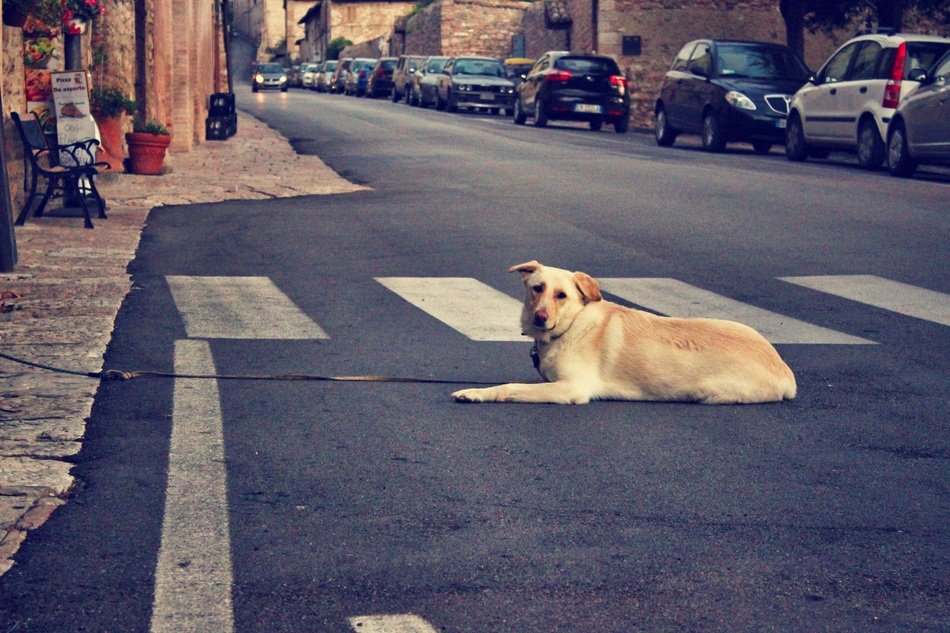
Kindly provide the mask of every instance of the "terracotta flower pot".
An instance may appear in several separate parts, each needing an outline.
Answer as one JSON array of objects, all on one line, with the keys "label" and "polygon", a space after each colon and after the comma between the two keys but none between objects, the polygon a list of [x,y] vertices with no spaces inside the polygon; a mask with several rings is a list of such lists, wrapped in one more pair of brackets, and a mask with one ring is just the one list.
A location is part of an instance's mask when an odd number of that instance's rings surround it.
[{"label": "terracotta flower pot", "polygon": [[161,135],[146,133],[128,132],[125,137],[128,146],[130,171],[137,174],[158,175],[162,174],[162,167],[167,147],[168,147],[172,138],[168,135]]},{"label": "terracotta flower pot", "polygon": [[99,128],[101,142],[97,156],[97,160],[108,162],[113,172],[117,173],[123,171],[123,160],[124,154],[122,144],[122,117],[103,117],[95,116],[96,122]]}]

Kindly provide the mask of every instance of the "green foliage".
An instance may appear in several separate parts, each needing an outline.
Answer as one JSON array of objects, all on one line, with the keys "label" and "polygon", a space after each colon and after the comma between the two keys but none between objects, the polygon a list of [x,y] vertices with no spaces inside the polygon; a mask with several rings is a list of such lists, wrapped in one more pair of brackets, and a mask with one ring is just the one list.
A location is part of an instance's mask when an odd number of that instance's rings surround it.
[{"label": "green foliage", "polygon": [[91,105],[93,112],[103,117],[108,118],[117,117],[124,113],[130,115],[135,112],[137,105],[135,101],[130,98],[122,91],[117,88],[109,87],[100,87],[91,91]]},{"label": "green foliage", "polygon": [[339,58],[339,54],[344,48],[353,44],[351,40],[341,36],[332,40],[328,45],[326,56],[327,60],[335,60]]},{"label": "green foliage", "polygon": [[133,122],[133,131],[137,133],[145,133],[166,136],[170,135],[168,129],[162,124],[153,118],[144,120],[138,116]]}]

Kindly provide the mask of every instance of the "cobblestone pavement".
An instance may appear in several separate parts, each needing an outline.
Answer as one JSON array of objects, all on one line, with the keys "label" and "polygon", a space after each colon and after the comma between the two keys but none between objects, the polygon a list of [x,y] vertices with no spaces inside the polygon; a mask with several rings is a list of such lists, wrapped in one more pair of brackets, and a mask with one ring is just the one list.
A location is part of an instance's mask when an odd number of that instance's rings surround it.
[{"label": "cobblestone pavement", "polygon": [[[126,267],[133,258],[150,209],[158,206],[352,192],[363,188],[341,178],[316,157],[297,155],[284,137],[252,116],[239,112],[238,133],[226,141],[210,141],[186,153],[170,154],[168,172],[161,176],[111,175],[96,182],[108,205],[108,219],[97,219],[93,211],[94,230],[83,229],[81,217],[42,217],[15,229],[19,260],[16,272],[0,275],[0,349],[6,354],[38,363],[83,372],[99,372],[120,306],[132,283]],[[73,483],[70,458],[79,452],[98,383],[91,378],[53,373],[0,358],[0,576],[14,564],[14,555],[31,530],[39,528],[56,508],[66,502]]]}]

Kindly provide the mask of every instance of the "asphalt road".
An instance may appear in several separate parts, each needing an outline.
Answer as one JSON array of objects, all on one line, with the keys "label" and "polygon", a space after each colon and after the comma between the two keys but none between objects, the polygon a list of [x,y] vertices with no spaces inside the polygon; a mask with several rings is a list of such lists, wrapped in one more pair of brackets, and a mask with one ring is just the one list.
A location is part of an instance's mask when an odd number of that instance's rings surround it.
[{"label": "asphalt road", "polygon": [[[681,289],[688,310],[751,306],[775,327],[777,346],[797,375],[800,395],[789,403],[749,406],[600,402],[585,406],[459,405],[448,397],[454,385],[175,380],[102,385],[76,469],[82,488],[23,548],[20,562],[0,580],[0,631],[477,632],[580,631],[943,631],[950,627],[948,453],[950,350],[947,333],[950,177],[933,169],[910,181],[859,171],[848,158],[791,165],[777,150],[764,158],[741,146],[710,156],[688,141],[664,150],[646,136],[591,132],[577,126],[520,127],[501,117],[424,111],[401,104],[298,91],[256,94],[239,85],[238,104],[370,191],[346,195],[163,208],[152,212],[133,270],[136,287],[119,316],[106,365],[227,374],[384,374],[467,381],[534,380],[526,341],[477,339],[469,330],[520,297],[520,282],[506,267],[532,259],[610,279],[653,280],[660,298],[610,297],[659,312],[667,295]],[[874,300],[806,286],[832,282],[879,292]],[[395,291],[393,279],[408,279],[420,296]]]}]

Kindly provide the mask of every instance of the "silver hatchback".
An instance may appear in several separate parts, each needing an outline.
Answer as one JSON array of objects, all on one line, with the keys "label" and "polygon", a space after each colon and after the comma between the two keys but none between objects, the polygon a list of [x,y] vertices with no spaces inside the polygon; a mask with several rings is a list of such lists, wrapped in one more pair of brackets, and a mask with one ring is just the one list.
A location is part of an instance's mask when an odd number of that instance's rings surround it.
[{"label": "silver hatchback", "polygon": [[887,164],[891,175],[906,177],[912,175],[919,163],[950,164],[950,52],[948,52],[928,71],[917,69],[911,72],[911,77],[920,83],[919,87],[903,99],[896,111],[888,129],[887,154]]}]

